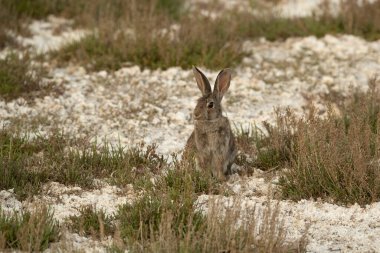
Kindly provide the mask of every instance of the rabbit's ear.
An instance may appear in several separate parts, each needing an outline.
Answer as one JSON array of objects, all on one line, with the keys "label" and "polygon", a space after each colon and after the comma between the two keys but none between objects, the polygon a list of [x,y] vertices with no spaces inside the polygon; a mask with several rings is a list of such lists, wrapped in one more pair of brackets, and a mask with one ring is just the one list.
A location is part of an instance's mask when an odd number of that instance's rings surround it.
[{"label": "rabbit's ear", "polygon": [[206,95],[211,93],[211,87],[209,82],[205,75],[196,67],[193,67],[193,72],[199,89],[201,90],[202,94],[202,95]]},{"label": "rabbit's ear", "polygon": [[214,93],[219,99],[221,101],[225,93],[228,89],[230,85],[232,70],[228,68],[227,68],[225,69],[224,69],[219,73],[215,82],[214,89]]}]

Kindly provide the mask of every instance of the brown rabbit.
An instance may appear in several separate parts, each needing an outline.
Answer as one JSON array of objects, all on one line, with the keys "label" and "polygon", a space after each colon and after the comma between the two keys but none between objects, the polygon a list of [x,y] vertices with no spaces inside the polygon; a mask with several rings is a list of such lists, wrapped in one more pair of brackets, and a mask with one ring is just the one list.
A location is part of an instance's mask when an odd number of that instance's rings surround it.
[{"label": "brown rabbit", "polygon": [[231,76],[231,69],[223,69],[218,75],[215,83],[213,92],[207,78],[198,68],[194,67],[193,71],[198,87],[202,93],[202,97],[198,99],[197,104],[193,112],[194,122],[194,130],[188,140],[185,149],[185,156],[191,152],[195,155],[197,167],[203,169],[211,169],[213,175],[221,179],[231,174],[231,166],[236,156],[237,152],[234,136],[232,132],[228,118],[222,115],[222,110],[221,103],[223,96],[230,86]]}]

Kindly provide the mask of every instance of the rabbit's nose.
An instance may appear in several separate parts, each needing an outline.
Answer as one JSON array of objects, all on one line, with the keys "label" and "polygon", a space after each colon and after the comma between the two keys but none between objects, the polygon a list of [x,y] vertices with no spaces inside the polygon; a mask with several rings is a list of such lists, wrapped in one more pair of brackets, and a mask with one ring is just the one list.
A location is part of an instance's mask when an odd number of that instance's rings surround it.
[{"label": "rabbit's nose", "polygon": [[209,102],[207,105],[208,108],[213,108],[214,106],[214,102]]}]

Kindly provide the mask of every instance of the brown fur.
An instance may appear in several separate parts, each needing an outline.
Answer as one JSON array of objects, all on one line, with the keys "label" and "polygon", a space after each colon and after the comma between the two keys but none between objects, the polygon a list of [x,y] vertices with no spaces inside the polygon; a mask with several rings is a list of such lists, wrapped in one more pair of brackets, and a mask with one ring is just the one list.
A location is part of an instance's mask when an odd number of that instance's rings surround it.
[{"label": "brown fur", "polygon": [[[221,178],[231,174],[231,168],[237,153],[234,136],[232,132],[228,118],[222,115],[221,101],[225,92],[228,90],[231,77],[230,70],[222,70],[219,74],[214,87],[214,90],[211,94],[211,88],[207,79],[201,71],[194,67],[194,73],[199,88],[203,95],[198,101],[193,113],[195,121],[194,130],[187,142],[185,149],[184,156],[188,158],[195,154],[197,166],[202,169],[210,169],[216,177]],[[211,102],[212,108],[209,107]]]}]

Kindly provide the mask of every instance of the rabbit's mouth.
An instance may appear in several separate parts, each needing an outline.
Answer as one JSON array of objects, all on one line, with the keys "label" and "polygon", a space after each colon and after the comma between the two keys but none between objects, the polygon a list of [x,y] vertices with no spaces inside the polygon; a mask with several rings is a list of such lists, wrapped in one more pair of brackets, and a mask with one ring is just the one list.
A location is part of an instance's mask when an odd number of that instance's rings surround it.
[{"label": "rabbit's mouth", "polygon": [[194,120],[197,121],[208,121],[213,119],[211,118],[206,114],[207,115],[203,114],[201,114],[195,115],[194,113]]},{"label": "rabbit's mouth", "polygon": [[194,114],[194,120],[197,121],[210,121],[217,120],[220,118],[218,117],[213,117],[210,115],[205,115],[201,114],[197,115]]}]

